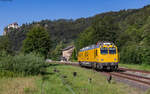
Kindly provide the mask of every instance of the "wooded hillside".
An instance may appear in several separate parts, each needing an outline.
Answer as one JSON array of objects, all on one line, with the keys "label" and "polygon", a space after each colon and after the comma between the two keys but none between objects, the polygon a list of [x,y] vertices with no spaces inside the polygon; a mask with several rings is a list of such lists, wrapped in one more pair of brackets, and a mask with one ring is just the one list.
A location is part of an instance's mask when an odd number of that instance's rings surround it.
[{"label": "wooded hillside", "polygon": [[[10,42],[10,50],[13,52],[19,52],[22,46],[22,43],[25,38],[27,33],[33,26],[38,25],[43,27],[47,30],[50,35],[50,36],[52,43],[52,49],[54,50],[56,46],[61,44],[65,45],[73,43],[76,45],[77,50],[85,46],[93,44],[97,42],[98,41],[113,41],[119,48],[119,50],[121,54],[122,57],[122,55],[126,58],[122,58],[123,63],[124,62],[128,62],[132,63],[135,62],[139,64],[143,62],[147,62],[148,63],[150,51],[149,52],[150,40],[150,5],[144,7],[140,9],[121,10],[117,12],[110,12],[98,14],[92,17],[84,18],[80,18],[75,20],[69,19],[49,20],[43,20],[39,22],[33,22],[29,24],[24,24],[18,29],[13,30],[8,34],[8,38]],[[129,58],[128,60],[126,59]]]}]

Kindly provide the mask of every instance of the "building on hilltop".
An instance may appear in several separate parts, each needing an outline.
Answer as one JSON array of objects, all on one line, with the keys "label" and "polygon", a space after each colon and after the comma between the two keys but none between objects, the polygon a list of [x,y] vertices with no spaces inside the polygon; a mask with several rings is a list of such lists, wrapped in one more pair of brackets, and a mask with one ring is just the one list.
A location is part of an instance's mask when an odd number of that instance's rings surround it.
[{"label": "building on hilltop", "polygon": [[3,34],[4,35],[5,35],[12,30],[9,29],[18,29],[19,27],[18,23],[16,22],[11,24],[10,24],[6,27],[5,28]]},{"label": "building on hilltop", "polygon": [[15,23],[10,24],[6,27],[9,29],[12,28],[14,29],[18,29],[19,27],[18,23],[16,21]]},{"label": "building on hilltop", "polygon": [[65,48],[62,50],[62,60],[65,61],[69,61],[70,57],[71,59],[72,53],[75,47],[73,46],[69,46]]}]

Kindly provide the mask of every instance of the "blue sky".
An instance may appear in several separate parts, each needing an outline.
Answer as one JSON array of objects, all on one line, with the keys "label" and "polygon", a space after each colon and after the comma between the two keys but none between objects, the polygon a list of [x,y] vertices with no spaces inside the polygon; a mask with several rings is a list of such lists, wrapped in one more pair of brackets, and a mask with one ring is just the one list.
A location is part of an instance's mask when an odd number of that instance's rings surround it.
[{"label": "blue sky", "polygon": [[45,19],[51,19],[51,20],[63,18],[70,19],[76,19],[82,17],[89,17],[99,13],[111,11],[118,11],[122,9],[126,9],[141,8],[146,5],[150,4],[150,0],[12,0],[11,2],[9,1],[0,0],[0,35],[2,34],[3,30],[3,28],[9,24],[14,22],[18,22],[20,26],[23,23],[29,23],[33,21],[39,21]]}]

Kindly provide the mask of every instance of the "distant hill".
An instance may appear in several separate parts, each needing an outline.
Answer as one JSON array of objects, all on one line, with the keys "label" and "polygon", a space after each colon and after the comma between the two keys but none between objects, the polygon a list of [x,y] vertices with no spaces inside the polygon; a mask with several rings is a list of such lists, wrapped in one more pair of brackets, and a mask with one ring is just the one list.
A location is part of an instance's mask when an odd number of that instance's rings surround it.
[{"label": "distant hill", "polygon": [[84,18],[80,18],[75,20],[69,19],[65,19],[53,20],[44,20],[37,22],[33,22],[29,24],[23,24],[19,29],[15,29],[11,31],[8,35],[10,40],[11,40],[11,46],[13,51],[19,51],[22,45],[22,41],[26,38],[26,34],[34,25],[38,25],[37,24],[46,28],[50,35],[53,43],[53,47],[54,49],[56,45],[62,41],[63,43],[68,44],[72,42],[77,39],[78,35],[82,32],[88,27],[92,25],[92,23],[96,21],[97,18],[102,18],[105,16],[109,16],[113,18],[115,23],[118,23],[120,28],[121,28],[121,32],[124,32],[129,26],[133,25],[137,25],[139,28],[144,25],[147,19],[150,15],[150,5],[149,5],[139,9],[135,9],[121,10],[117,12],[112,12],[114,11],[98,14],[92,17]]}]

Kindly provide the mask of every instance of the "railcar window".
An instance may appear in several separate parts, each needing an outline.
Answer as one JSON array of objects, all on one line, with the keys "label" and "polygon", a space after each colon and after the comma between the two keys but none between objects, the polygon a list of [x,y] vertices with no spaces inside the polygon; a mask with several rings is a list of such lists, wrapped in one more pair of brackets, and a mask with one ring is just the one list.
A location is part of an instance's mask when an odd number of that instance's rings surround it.
[{"label": "railcar window", "polygon": [[104,47],[106,48],[101,48],[101,54],[108,54],[108,48]]},{"label": "railcar window", "polygon": [[109,54],[116,54],[116,48],[112,47],[110,48],[109,49]]}]

